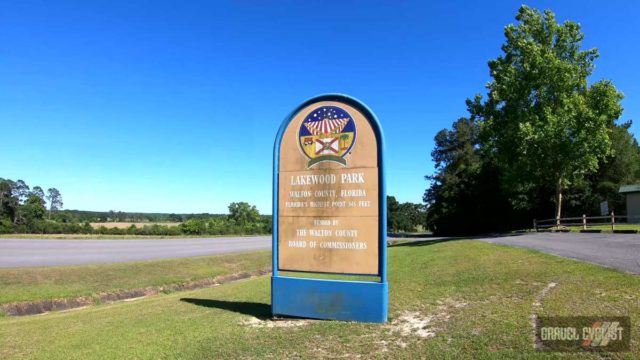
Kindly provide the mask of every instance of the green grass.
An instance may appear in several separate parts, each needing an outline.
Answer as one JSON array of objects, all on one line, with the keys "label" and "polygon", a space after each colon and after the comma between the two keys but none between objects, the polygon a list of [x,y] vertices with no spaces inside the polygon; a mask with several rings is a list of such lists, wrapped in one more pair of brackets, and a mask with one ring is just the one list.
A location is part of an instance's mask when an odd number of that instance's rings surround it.
[{"label": "green grass", "polygon": [[[615,224],[615,230],[640,230],[640,224]],[[611,225],[597,225],[589,226],[588,224],[587,229],[590,230],[601,230],[604,232],[611,232],[612,230]],[[582,226],[569,226],[570,230],[573,232],[578,232],[582,230]]]},{"label": "green grass", "polygon": [[12,302],[79,297],[93,295],[97,293],[118,290],[140,288],[180,283],[245,271],[252,271],[269,268],[271,264],[271,251],[257,252],[177,259],[94,265],[0,269],[0,304]]},{"label": "green grass", "polygon": [[[636,230],[640,231],[640,224],[630,224],[622,223],[620,224],[615,224],[615,230]],[[611,233],[612,229],[610,224],[606,225],[588,225],[586,230],[601,230],[602,232],[606,232]],[[573,232],[579,232],[583,229],[582,225],[561,225],[560,228],[563,229],[567,229]],[[556,230],[555,226],[551,227],[539,228],[542,230]]]},{"label": "green grass", "polygon": [[[484,359],[505,358],[601,358],[597,353],[541,353],[533,350],[530,317],[534,300],[549,282],[559,283],[544,299],[540,315],[630,315],[633,326],[632,351],[611,356],[630,359],[640,357],[640,277],[593,265],[531,251],[474,241],[449,241],[395,246],[389,249],[390,323],[385,325],[330,321],[318,321],[295,327],[251,327],[244,322],[254,318],[269,319],[269,276],[207,289],[159,296],[131,302],[122,302],[74,311],[19,318],[7,317],[0,319],[0,359],[30,358],[49,359],[116,359],[127,358],[146,359],[169,358],[193,359],[242,358],[330,358],[345,357],[409,359],[418,358]],[[436,332],[434,337],[424,338],[398,333],[395,325],[406,312],[435,317],[430,329]]]}]

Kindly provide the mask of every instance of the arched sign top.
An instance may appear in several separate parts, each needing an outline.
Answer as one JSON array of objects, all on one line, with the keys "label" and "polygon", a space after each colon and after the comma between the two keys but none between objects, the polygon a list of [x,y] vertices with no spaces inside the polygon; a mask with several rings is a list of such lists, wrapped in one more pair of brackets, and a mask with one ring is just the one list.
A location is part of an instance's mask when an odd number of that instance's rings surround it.
[{"label": "arched sign top", "polygon": [[305,101],[289,114],[282,123],[277,134],[274,146],[274,166],[278,165],[279,161],[278,156],[284,133],[287,128],[296,115],[311,105],[323,102],[333,103],[337,103],[349,106],[359,112],[367,121],[373,132],[377,141],[377,161],[379,167],[383,167],[382,156],[385,150],[385,146],[383,132],[378,119],[371,109],[361,101],[353,97],[343,94],[324,94],[312,98]]},{"label": "arched sign top", "polygon": [[[386,258],[386,197],[383,156],[384,142],[380,125],[374,113],[363,103],[349,96],[337,94],[326,94],[309,99],[296,108],[284,121],[278,132],[274,148],[273,247],[272,305],[274,314],[367,321],[385,321],[387,301]],[[279,271],[309,272],[380,276],[380,282],[352,282],[293,278],[278,276]],[[329,310],[322,307],[324,303],[336,303],[339,299],[344,305]]]}]

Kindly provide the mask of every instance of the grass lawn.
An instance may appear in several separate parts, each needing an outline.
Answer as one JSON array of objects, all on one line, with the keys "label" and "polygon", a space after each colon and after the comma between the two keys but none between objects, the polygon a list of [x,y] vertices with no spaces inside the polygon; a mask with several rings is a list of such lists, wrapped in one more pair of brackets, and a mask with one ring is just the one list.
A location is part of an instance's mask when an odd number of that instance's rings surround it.
[{"label": "grass lawn", "polygon": [[[389,249],[390,322],[384,325],[329,321],[269,321],[270,281],[267,276],[207,289],[163,295],[130,302],[122,302],[73,311],[18,318],[8,317],[0,319],[0,359],[28,358],[91,359],[150,358],[211,359],[224,358],[356,358],[442,358],[461,359],[526,358],[602,358],[596,353],[541,353],[533,349],[531,317],[535,300],[550,282],[558,283],[544,298],[538,315],[630,315],[633,326],[632,352],[609,355],[631,359],[640,357],[640,277],[593,265],[531,251],[474,241],[455,241],[397,245]],[[406,328],[410,319],[424,321],[420,328]]]},{"label": "grass lawn", "polygon": [[0,304],[12,302],[90,296],[101,292],[130,289],[181,283],[235,273],[271,268],[271,251],[255,252],[190,258],[92,265],[0,269]]},{"label": "grass lawn", "polygon": [[[633,224],[621,223],[619,224],[615,224],[615,230],[635,230],[640,231],[640,224]],[[612,229],[610,224],[606,225],[588,225],[586,230],[601,230],[602,232],[606,232],[611,233]],[[569,226],[565,225],[561,225],[560,228],[563,229],[567,229],[573,232],[579,232],[583,229],[582,225],[573,225]],[[547,228],[545,227],[540,230],[555,230],[555,227],[551,227]]]},{"label": "grass lawn", "polygon": [[[619,224],[615,224],[615,230],[640,230],[640,224],[630,224],[623,223]],[[611,232],[612,230],[611,225],[596,225],[590,226],[589,224],[587,227],[588,230],[601,230],[604,232]],[[582,226],[570,226],[571,231],[579,232],[582,228]]]}]

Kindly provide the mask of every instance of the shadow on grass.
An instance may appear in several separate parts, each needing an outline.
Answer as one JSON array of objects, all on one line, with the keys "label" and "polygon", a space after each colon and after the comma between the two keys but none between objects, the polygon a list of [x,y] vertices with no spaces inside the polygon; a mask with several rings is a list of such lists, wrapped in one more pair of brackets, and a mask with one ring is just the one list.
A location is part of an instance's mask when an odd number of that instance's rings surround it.
[{"label": "shadow on grass", "polygon": [[393,232],[388,232],[387,235],[388,238],[397,239],[410,239],[415,238],[422,239],[432,237],[434,236],[430,233],[415,233]]},{"label": "shadow on grass", "polygon": [[408,240],[409,241],[389,245],[389,247],[404,247],[423,246],[427,246],[434,245],[447,242],[465,240],[472,240],[494,238],[508,237],[512,237],[524,235],[524,233],[506,233],[502,234],[475,235],[463,236],[439,237],[435,237],[432,239]]},{"label": "shadow on grass", "polygon": [[180,301],[186,302],[195,305],[204,307],[221,309],[252,316],[262,320],[271,319],[272,315],[270,305],[262,303],[234,301],[229,301],[209,299],[185,298],[181,298]]},{"label": "shadow on grass", "polygon": [[389,247],[405,247],[426,246],[435,245],[441,243],[462,240],[468,240],[470,237],[451,237],[453,238],[439,239],[434,239],[409,241],[396,244],[389,245]]}]

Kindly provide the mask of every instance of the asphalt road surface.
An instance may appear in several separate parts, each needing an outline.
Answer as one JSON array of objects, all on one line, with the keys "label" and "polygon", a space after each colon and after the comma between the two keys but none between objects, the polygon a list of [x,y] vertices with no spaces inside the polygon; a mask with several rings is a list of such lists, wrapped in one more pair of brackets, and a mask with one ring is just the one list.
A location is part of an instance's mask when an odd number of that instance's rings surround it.
[{"label": "asphalt road surface", "polygon": [[533,249],[559,256],[576,259],[637,274],[640,274],[640,234],[610,234],[554,233],[532,233],[530,234],[521,234],[510,236],[479,238],[479,240],[494,243]]},{"label": "asphalt road surface", "polygon": [[[137,240],[65,240],[43,239],[10,239],[0,238],[0,267],[22,267],[91,264],[173,258],[200,256],[247,251],[271,249],[271,236],[256,237],[193,238],[181,239]],[[533,233],[510,236],[478,237],[474,239],[488,242],[534,249],[554,255],[581,260],[634,273],[640,274],[640,235],[633,234]],[[448,238],[429,238],[434,241],[448,240]]]},{"label": "asphalt road surface", "polygon": [[271,236],[261,236],[259,237],[231,237],[209,238],[122,240],[84,240],[32,239],[16,239],[0,238],[0,268],[15,267],[48,266],[89,264],[119,262],[200,256],[227,253],[271,249]]}]

